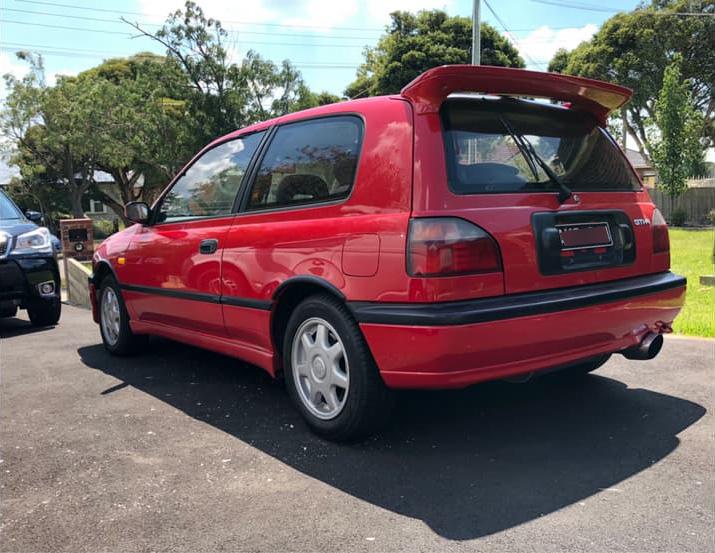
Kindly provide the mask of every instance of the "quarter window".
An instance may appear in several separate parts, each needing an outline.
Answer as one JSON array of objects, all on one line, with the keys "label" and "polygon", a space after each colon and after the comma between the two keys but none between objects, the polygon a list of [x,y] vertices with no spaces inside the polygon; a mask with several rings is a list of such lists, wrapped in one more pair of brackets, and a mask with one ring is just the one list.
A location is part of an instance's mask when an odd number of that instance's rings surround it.
[{"label": "quarter window", "polygon": [[281,126],[277,131],[262,160],[249,197],[248,210],[316,203],[346,198],[350,193],[356,173],[362,137],[362,120],[353,116],[343,116],[325,118]]},{"label": "quarter window", "polygon": [[189,167],[163,199],[160,211],[160,221],[173,222],[190,218],[219,216],[231,213],[235,198],[250,161],[258,146],[264,133],[263,131],[217,145],[207,152]]}]

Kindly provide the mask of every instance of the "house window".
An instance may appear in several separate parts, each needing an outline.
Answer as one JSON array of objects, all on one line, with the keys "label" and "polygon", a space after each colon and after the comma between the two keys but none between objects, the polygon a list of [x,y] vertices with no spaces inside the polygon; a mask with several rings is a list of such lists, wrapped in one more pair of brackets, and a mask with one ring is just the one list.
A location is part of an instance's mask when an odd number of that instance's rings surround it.
[{"label": "house window", "polygon": [[107,206],[100,201],[92,199],[89,200],[89,213],[107,213]]}]

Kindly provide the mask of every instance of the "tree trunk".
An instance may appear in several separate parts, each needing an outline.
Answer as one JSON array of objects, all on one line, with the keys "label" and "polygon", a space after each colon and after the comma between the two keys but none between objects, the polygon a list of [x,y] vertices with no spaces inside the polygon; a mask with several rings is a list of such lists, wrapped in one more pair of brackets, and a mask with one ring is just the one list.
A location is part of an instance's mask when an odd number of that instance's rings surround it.
[{"label": "tree trunk", "polygon": [[73,186],[71,193],[71,202],[72,214],[73,218],[85,218],[85,214],[82,207],[82,198],[83,192],[81,187]]},{"label": "tree trunk", "polygon": [[113,211],[126,225],[131,222],[125,217],[124,210],[124,205],[117,201],[111,196],[106,193],[95,186],[95,192],[99,199]]}]

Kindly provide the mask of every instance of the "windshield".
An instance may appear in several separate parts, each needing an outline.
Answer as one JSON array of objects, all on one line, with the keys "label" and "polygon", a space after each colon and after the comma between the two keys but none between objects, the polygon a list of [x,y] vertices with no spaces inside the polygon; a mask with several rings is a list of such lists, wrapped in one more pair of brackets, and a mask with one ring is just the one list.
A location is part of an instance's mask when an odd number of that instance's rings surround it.
[{"label": "windshield", "polygon": [[18,209],[15,205],[4,193],[0,192],[0,220],[13,219],[21,219],[22,215]]},{"label": "windshield", "polygon": [[508,99],[454,98],[445,102],[441,112],[443,123],[448,175],[451,189],[456,193],[463,194],[544,191],[557,191],[560,183],[553,180],[539,163],[535,163],[519,144],[520,138],[525,138],[539,158],[545,162],[561,183],[574,191],[630,191],[640,189],[640,183],[608,134],[587,115],[558,106]]}]

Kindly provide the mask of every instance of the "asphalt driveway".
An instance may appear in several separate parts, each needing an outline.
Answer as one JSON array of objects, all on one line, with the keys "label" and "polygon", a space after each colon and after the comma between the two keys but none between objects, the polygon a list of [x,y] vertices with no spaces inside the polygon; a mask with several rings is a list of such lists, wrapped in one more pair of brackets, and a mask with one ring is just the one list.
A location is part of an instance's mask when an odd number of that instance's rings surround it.
[{"label": "asphalt driveway", "polygon": [[57,328],[35,331],[22,319],[0,320],[0,499],[1,503],[0,546],[1,551],[93,552],[102,551],[573,551],[714,551],[715,447],[713,432],[715,341],[668,338],[662,354],[652,362],[632,362],[616,356],[594,376],[577,383],[553,374],[526,385],[492,383],[457,392],[405,393],[387,430],[365,443],[350,446],[327,443],[311,435],[289,404],[284,389],[257,369],[232,359],[162,340],[152,341],[149,353],[122,360],[106,355],[88,311],[64,306],[62,321]]}]

